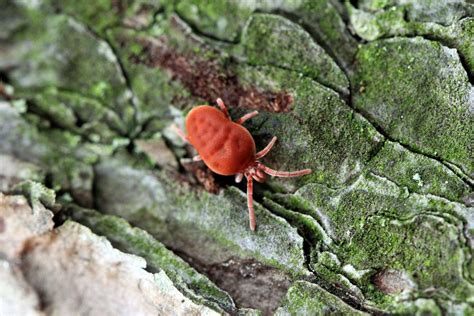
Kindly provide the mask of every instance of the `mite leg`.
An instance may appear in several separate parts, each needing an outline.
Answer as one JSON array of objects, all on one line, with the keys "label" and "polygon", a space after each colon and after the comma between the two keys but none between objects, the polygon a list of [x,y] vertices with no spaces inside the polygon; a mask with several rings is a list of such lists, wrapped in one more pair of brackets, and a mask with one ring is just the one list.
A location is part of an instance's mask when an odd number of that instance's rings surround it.
[{"label": "mite leg", "polygon": [[218,98],[216,101],[221,110],[228,119],[231,119],[226,106],[221,98]]},{"label": "mite leg", "polygon": [[277,140],[277,138],[278,137],[274,136],[267,146],[264,149],[257,153],[255,158],[258,159],[259,159],[265,156],[272,148]]},{"label": "mite leg", "polygon": [[259,164],[259,168],[260,168],[266,173],[272,176],[281,177],[296,177],[309,174],[313,171],[310,169],[305,169],[291,172],[285,171],[280,171],[269,168],[262,164]]},{"label": "mite leg", "polygon": [[253,183],[252,176],[248,176],[247,179],[247,200],[249,215],[249,220],[250,230],[255,231],[256,226],[256,222],[254,210],[253,201]]},{"label": "mite leg", "polygon": [[254,175],[253,174],[253,179],[261,183],[263,183],[265,182],[267,177],[263,170],[257,168]]},{"label": "mite leg", "polygon": [[196,162],[198,161],[202,161],[202,157],[199,155],[197,155],[193,157],[192,160]]},{"label": "mite leg", "polygon": [[258,111],[254,111],[249,113],[248,113],[243,116],[236,121],[237,124],[242,124],[249,119],[256,116],[257,114],[258,116]]},{"label": "mite leg", "polygon": [[182,130],[174,123],[171,125],[171,129],[186,143],[188,143],[189,142],[188,138]]}]

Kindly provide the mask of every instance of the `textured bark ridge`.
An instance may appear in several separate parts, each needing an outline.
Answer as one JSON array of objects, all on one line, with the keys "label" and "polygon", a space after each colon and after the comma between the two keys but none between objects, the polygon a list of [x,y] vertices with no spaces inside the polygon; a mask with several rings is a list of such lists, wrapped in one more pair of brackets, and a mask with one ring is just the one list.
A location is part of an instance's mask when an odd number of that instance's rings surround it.
[{"label": "textured bark ridge", "polygon": [[[0,280],[0,314],[40,315],[77,313],[94,315],[221,314],[242,315],[391,314],[474,315],[474,87],[474,4],[462,1],[366,0],[233,1],[57,0],[23,1],[0,0]],[[257,232],[248,229],[245,189],[230,178],[213,175],[203,164],[189,160],[195,153],[169,127],[174,123],[182,126],[186,114],[194,105],[213,104],[218,96],[229,106],[233,118],[256,108],[261,114],[244,124],[254,136],[259,150],[275,135],[278,142],[264,162],[270,167],[283,170],[313,169],[312,175],[293,179],[273,179],[255,187]]]}]

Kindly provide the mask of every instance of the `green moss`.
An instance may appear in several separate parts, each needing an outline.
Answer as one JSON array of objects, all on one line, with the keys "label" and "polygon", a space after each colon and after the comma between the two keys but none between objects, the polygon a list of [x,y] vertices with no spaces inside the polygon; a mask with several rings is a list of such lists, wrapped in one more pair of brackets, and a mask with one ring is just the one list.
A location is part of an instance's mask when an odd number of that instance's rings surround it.
[{"label": "green moss", "polygon": [[394,0],[358,0],[357,3],[358,7],[361,8],[369,10],[375,10],[382,9],[388,6],[393,4]]},{"label": "green moss", "polygon": [[[392,137],[421,151],[459,165],[468,175],[474,171],[474,162],[470,148],[470,141],[474,136],[474,117],[470,110],[471,98],[471,86],[458,57],[453,50],[443,47],[439,43],[418,38],[408,39],[400,38],[380,41],[362,46],[357,55],[357,67],[353,77],[354,106],[365,112]],[[436,63],[430,62],[437,59]]]},{"label": "green moss", "polygon": [[237,1],[226,1],[222,0],[212,1],[186,0],[179,0],[176,4],[176,10],[187,22],[196,27],[203,33],[223,40],[232,41],[236,41],[247,18],[251,13],[253,8]]},{"label": "green moss", "polygon": [[463,57],[467,67],[468,72],[471,77],[474,75],[474,17],[462,19],[459,23],[459,32],[454,31],[455,35],[453,36],[457,40],[453,40],[457,45],[460,55]]},{"label": "green moss", "polygon": [[75,197],[86,205],[91,204],[91,194],[93,174],[91,164],[97,162],[97,154],[81,144],[81,137],[68,132],[50,128],[50,123],[33,114],[21,116],[19,112],[7,104],[0,111],[0,124],[3,128],[0,132],[0,153],[11,155],[21,160],[35,164],[42,168],[49,176],[52,188],[56,190],[70,190]]},{"label": "green moss", "polygon": [[[422,290],[433,286],[446,289],[455,296],[465,299],[471,295],[473,289],[463,278],[458,269],[462,263],[463,255],[459,245],[443,249],[446,244],[456,244],[458,236],[455,229],[445,224],[439,219],[428,216],[418,216],[406,222],[400,222],[377,216],[371,218],[352,236],[351,243],[341,247],[341,252],[351,254],[343,258],[358,267],[371,267],[377,270],[387,267],[409,271],[409,275],[418,286]],[[437,266],[442,263],[443,267]]]},{"label": "green moss", "polygon": [[[338,61],[346,65],[350,64],[350,60],[355,52],[356,43],[346,29],[343,20],[338,11],[331,2],[320,0],[296,0],[280,2],[273,2],[263,1],[259,2],[231,1],[211,1],[181,0],[176,3],[177,12],[188,22],[201,32],[219,39],[232,42],[237,42],[247,20],[255,11],[264,12],[271,12],[278,11],[289,12],[307,26],[312,34],[324,43],[326,48],[338,47],[338,49],[331,49],[330,54],[337,57]],[[259,56],[265,59],[263,51]]]},{"label": "green moss", "polygon": [[[471,16],[458,20],[454,19],[450,25],[444,25],[418,19],[407,20],[406,16],[413,12],[412,7],[405,4],[398,6],[392,6],[382,10],[378,10],[374,12],[372,7],[367,7],[359,3],[359,9],[354,8],[349,2],[346,2],[351,24],[358,36],[366,40],[371,41],[381,38],[401,36],[406,36],[413,37],[418,35],[441,42],[443,45],[456,48],[461,57],[465,62],[465,67],[471,77],[474,73],[474,34],[473,30],[474,20]],[[463,4],[459,3],[457,9],[463,12]],[[375,8],[379,8],[376,4]]]},{"label": "green moss", "polygon": [[350,3],[345,3],[349,13],[351,24],[354,28],[357,34],[365,40],[372,41],[379,38],[386,37],[395,33],[402,35],[407,32],[406,30],[409,25],[404,19],[405,7],[391,7],[390,9],[374,13],[368,12],[354,8]]},{"label": "green moss", "polygon": [[47,88],[40,91],[31,91],[20,93],[20,95],[30,100],[30,107],[42,116],[46,117],[55,124],[74,133],[81,135],[94,142],[109,142],[118,135],[114,130],[120,130],[121,126],[120,119],[116,113],[107,108],[95,99],[85,97],[81,95],[66,91],[62,91],[55,88]]},{"label": "green moss", "polygon": [[308,215],[302,214],[286,209],[280,205],[271,200],[272,199],[264,198],[263,205],[268,208],[274,213],[284,218],[289,221],[291,225],[298,227],[309,240],[306,241],[310,242],[313,246],[323,243],[329,245],[331,244],[331,240],[324,230],[320,223],[314,218]]},{"label": "green moss", "polygon": [[99,32],[106,28],[119,22],[120,15],[118,14],[118,8],[113,8],[113,1],[109,0],[99,0],[92,3],[88,3],[80,1],[68,0],[64,1],[50,0],[48,1],[52,7],[59,9],[63,12],[75,16],[87,24],[92,26]]},{"label": "green moss", "polygon": [[449,25],[466,16],[472,14],[472,5],[465,1],[454,2],[443,0],[431,0],[427,1],[409,0],[361,0],[357,2],[359,8],[368,11],[376,11],[382,9],[387,9],[404,7],[406,10],[406,20],[411,21],[434,23],[445,25]]},{"label": "green moss", "polygon": [[[98,38],[75,20],[67,16],[57,15],[55,16],[42,16],[16,34],[11,40],[13,44],[9,47],[13,60],[17,65],[14,71],[9,73],[9,78],[15,86],[18,92],[33,95],[44,89],[51,95],[50,87],[54,87],[58,90],[95,100],[115,112],[120,119],[113,127],[126,134],[133,126],[133,108],[131,104],[132,93],[127,89],[124,77],[120,70],[118,62],[113,52],[106,42]],[[23,48],[26,43],[30,43],[27,51]],[[44,54],[44,47],[49,47],[48,53]],[[38,29],[47,30],[38,34]],[[63,110],[62,115],[67,115]],[[35,72],[30,71],[35,68]]]},{"label": "green moss", "polygon": [[421,298],[411,302],[402,302],[390,311],[397,314],[401,314],[420,315],[427,315],[440,316],[444,314],[438,305],[434,300],[430,299],[425,299]]},{"label": "green moss", "polygon": [[[172,118],[170,106],[177,99],[187,101],[190,97],[189,91],[181,84],[178,81],[172,80],[172,75],[164,69],[157,67],[151,67],[145,64],[136,62],[136,58],[151,58],[142,52],[144,49],[143,44],[138,44],[139,40],[154,41],[152,33],[158,28],[162,34],[179,33],[177,30],[170,30],[169,20],[165,20],[154,26],[151,30],[145,31],[134,31],[123,28],[117,28],[107,33],[113,46],[116,47],[134,93],[136,109],[136,121],[137,125],[143,125],[146,121],[147,127],[151,133],[161,130],[170,122]],[[168,39],[172,41],[171,34]]]},{"label": "green moss", "polygon": [[318,256],[318,262],[329,269],[333,271],[337,271],[341,268],[341,264],[338,258],[332,253],[326,251],[322,251]]},{"label": "green moss", "polygon": [[[467,174],[472,174],[472,88],[465,72],[473,74],[473,18],[466,17],[465,4],[453,5],[440,1],[419,2],[412,1],[370,0],[357,1],[358,9],[348,6],[352,27],[361,38],[376,41],[359,47],[342,17],[345,8],[334,1],[235,2],[195,1],[160,2],[159,6],[147,1],[121,1],[121,10],[113,0],[87,4],[53,0],[42,2],[39,10],[8,6],[0,11],[0,72],[5,73],[20,100],[0,107],[0,153],[43,167],[53,188],[71,193],[76,201],[92,200],[93,175],[97,205],[106,212],[119,215],[166,243],[209,265],[235,258],[254,259],[290,274],[294,279],[308,276],[307,265],[328,288],[339,287],[365,304],[389,312],[406,314],[447,312],[471,314],[472,280],[472,209],[454,201],[465,201],[471,191],[437,160],[454,163]],[[163,130],[170,123],[202,100],[197,96],[216,91],[210,84],[188,92],[176,71],[172,73],[160,65],[161,54],[148,53],[141,40],[152,40],[155,47],[183,58],[183,64],[204,61],[216,66],[217,76],[237,82],[233,87],[255,88],[259,91],[288,93],[294,101],[286,113],[263,113],[247,123],[260,149],[275,135],[280,140],[263,162],[273,168],[287,170],[313,168],[313,175],[294,179],[269,180],[267,187],[256,185],[256,198],[264,196],[264,205],[279,217],[256,203],[258,232],[249,232],[245,194],[232,186],[213,196],[183,181],[183,175],[154,170],[148,160],[136,156],[117,161],[108,157],[115,149],[117,157],[137,134],[147,137]],[[204,298],[228,307],[233,304],[228,297],[177,258],[146,233],[117,218],[96,214],[82,219],[114,240],[118,246],[146,257],[152,269],[165,269],[184,292],[198,300]],[[291,288],[280,313],[298,314],[353,313],[342,301],[314,285],[299,281]],[[385,295],[371,277],[384,268],[399,270],[417,285],[410,293]],[[349,107],[331,88],[344,93],[347,82],[336,64],[347,69],[351,66],[352,105],[405,147],[384,140],[374,127]],[[377,40],[382,37],[425,35],[430,41],[421,38]],[[170,11],[174,9],[191,25],[191,29]],[[68,16],[52,13],[51,3]],[[446,47],[455,47],[464,62],[464,69],[455,51]],[[304,185],[295,195],[285,193]],[[414,151],[438,157],[432,160]],[[92,165],[106,155],[93,171]],[[416,299],[430,294],[433,299]],[[302,235],[306,240],[304,255]]]},{"label": "green moss", "polygon": [[356,309],[355,309],[348,305],[338,297],[326,291],[319,286],[305,281],[297,281],[290,287],[286,296],[280,308],[276,311],[275,315],[326,315],[330,314],[335,315],[369,315]]},{"label": "green moss", "polygon": [[320,42],[324,44],[331,55],[334,56],[339,64],[345,66],[349,66],[356,51],[357,43],[347,29],[344,21],[337,8],[330,1],[318,0],[305,0],[295,12],[301,18],[301,22],[306,26],[308,31]]},{"label": "green moss", "polygon": [[[324,214],[330,226],[329,232],[335,243],[331,250],[343,264],[350,264],[358,270],[378,271],[388,268],[404,271],[415,284],[420,292],[433,287],[443,289],[462,302],[472,295],[474,288],[465,278],[463,270],[465,258],[470,256],[469,251],[463,247],[463,223],[469,219],[469,209],[462,205],[434,197],[428,197],[416,194],[409,194],[403,189],[384,179],[368,175],[367,178],[361,178],[348,188],[334,192],[324,198],[314,199],[314,196],[325,194],[319,186],[305,186],[296,193],[307,201],[309,206]],[[381,308],[393,308],[395,303],[386,295],[382,295],[371,284],[370,278],[362,278],[356,282],[366,298],[372,301]],[[312,256],[314,271],[320,272],[327,268],[317,253]],[[333,267],[322,275],[331,282],[335,282],[339,271]]]},{"label": "green moss", "polygon": [[387,141],[379,152],[371,161],[367,169],[371,172],[387,178],[395,182],[400,186],[405,186],[412,192],[416,192],[422,194],[431,194],[441,196],[451,200],[462,202],[467,199],[472,190],[463,181],[444,165],[433,159],[413,153],[396,143]]},{"label": "green moss", "polygon": [[[124,20],[128,18],[133,18],[137,15],[141,15],[141,23],[145,23],[145,25],[139,24],[141,27],[145,27],[152,23],[155,12],[166,7],[168,1],[161,1],[159,2],[147,0],[130,0],[124,1],[102,0],[91,2],[68,0],[47,0],[43,6],[45,9],[54,10],[59,10],[63,13],[70,15],[74,17],[97,32],[103,34],[109,28],[119,25]],[[143,21],[145,18],[146,22]]]},{"label": "green moss", "polygon": [[[243,33],[241,46],[243,44],[245,56],[252,64],[261,65],[273,65],[287,68],[311,77],[315,80],[340,92],[347,91],[348,85],[348,81],[344,74],[332,59],[320,46],[316,44],[308,33],[298,25],[288,20],[276,15],[262,14],[254,14],[247,23]],[[292,47],[292,50],[282,49],[284,47]]]},{"label": "green moss", "polygon": [[29,180],[22,182],[18,184],[12,189],[12,193],[19,194],[23,195],[28,198],[29,203],[34,207],[38,203],[42,204],[48,208],[52,208],[55,203],[56,196],[54,191],[45,187],[45,186],[40,183]]}]

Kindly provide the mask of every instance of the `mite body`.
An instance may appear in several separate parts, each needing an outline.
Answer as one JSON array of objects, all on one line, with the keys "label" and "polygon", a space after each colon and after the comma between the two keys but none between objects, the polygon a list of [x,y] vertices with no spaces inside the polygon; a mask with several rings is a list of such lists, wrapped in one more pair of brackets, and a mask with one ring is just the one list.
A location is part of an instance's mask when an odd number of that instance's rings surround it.
[{"label": "mite body", "polygon": [[235,175],[244,170],[254,159],[256,152],[256,147],[253,138],[246,128],[241,125],[234,122],[227,118],[224,113],[213,107],[209,106],[198,106],[189,113],[186,119],[186,129],[188,133],[188,139],[197,151],[204,162],[213,172],[223,175]]},{"label": "mite body", "polygon": [[247,197],[250,225],[251,230],[255,230],[256,224],[253,203],[253,180],[264,182],[267,175],[283,177],[293,177],[305,175],[311,173],[311,169],[307,169],[291,172],[274,170],[263,165],[259,160],[269,152],[278,138],[274,137],[264,149],[257,153],[255,143],[252,136],[242,123],[258,114],[258,111],[251,112],[234,122],[230,118],[226,107],[221,99],[216,99],[221,111],[211,106],[199,106],[190,111],[186,119],[187,136],[180,130],[176,128],[178,134],[186,141],[192,144],[199,154],[193,160],[202,160],[214,172],[221,175],[235,175],[236,182],[240,182],[245,175],[247,182]]}]

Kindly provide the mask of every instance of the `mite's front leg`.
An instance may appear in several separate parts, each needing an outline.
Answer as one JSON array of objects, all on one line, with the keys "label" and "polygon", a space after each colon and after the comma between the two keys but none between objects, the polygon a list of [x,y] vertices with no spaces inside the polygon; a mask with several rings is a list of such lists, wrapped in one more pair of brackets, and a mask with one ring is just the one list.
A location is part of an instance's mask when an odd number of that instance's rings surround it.
[{"label": "mite's front leg", "polygon": [[243,116],[236,121],[236,123],[242,125],[243,123],[251,118],[256,117],[254,116],[258,115],[258,111],[255,111],[248,113]]}]

